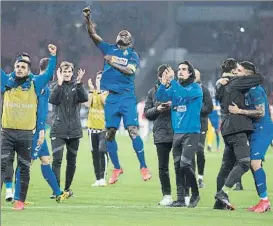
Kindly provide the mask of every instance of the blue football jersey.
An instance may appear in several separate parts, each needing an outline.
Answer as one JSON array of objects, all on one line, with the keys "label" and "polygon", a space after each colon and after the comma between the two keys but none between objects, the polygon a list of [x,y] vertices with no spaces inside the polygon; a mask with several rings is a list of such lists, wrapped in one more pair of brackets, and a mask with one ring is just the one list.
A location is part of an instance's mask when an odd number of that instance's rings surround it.
[{"label": "blue football jersey", "polygon": [[[135,74],[130,75],[126,75],[121,72],[110,65],[105,61],[104,63],[104,67],[101,82],[101,90],[108,90],[113,91],[119,93],[130,92],[134,93],[134,86]],[[109,55],[114,56],[114,62],[119,65],[124,66],[128,66],[132,67],[136,69],[139,65],[139,58],[137,54],[133,48],[128,48],[124,50],[119,49],[116,44],[110,44],[106,42],[102,41],[97,45],[103,54],[104,55]]]},{"label": "blue football jersey", "polygon": [[[220,116],[220,110],[214,110],[209,114],[209,118],[212,120],[218,120]],[[220,105],[219,101],[216,100],[214,96],[212,99],[213,105],[215,107],[219,107]]]},{"label": "blue football jersey", "polygon": [[269,106],[267,96],[265,91],[263,87],[261,86],[251,88],[246,94],[245,97],[245,102],[247,109],[251,110],[255,110],[256,109],[255,106],[262,104],[266,105],[265,106],[265,114],[262,118],[258,119],[254,119],[253,121],[255,126],[261,126],[265,125],[272,124],[272,119],[271,121]]}]

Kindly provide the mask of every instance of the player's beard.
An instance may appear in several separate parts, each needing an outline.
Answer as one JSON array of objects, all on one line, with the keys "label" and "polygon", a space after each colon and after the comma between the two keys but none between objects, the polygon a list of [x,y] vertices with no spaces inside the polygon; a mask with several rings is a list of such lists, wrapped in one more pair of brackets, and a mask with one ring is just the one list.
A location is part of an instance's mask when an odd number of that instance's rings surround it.
[{"label": "player's beard", "polygon": [[131,44],[130,43],[126,43],[122,40],[120,40],[122,39],[118,40],[117,45],[124,46],[122,47],[127,47]]},{"label": "player's beard", "polygon": [[179,83],[183,86],[185,87],[186,86],[194,82],[194,78],[195,80],[194,76],[191,76],[186,79],[180,78],[179,79]]}]

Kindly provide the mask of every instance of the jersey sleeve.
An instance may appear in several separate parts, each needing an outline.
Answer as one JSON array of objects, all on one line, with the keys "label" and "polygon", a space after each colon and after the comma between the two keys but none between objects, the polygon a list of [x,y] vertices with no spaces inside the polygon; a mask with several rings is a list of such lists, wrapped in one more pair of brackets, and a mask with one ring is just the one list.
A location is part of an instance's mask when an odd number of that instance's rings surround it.
[{"label": "jersey sleeve", "polygon": [[162,84],[161,84],[158,89],[156,93],[156,100],[160,102],[165,102],[170,101],[172,100],[173,90],[173,86],[171,86],[168,88]]},{"label": "jersey sleeve", "polygon": [[255,106],[257,105],[264,104],[266,102],[263,95],[261,91],[257,89],[251,89],[250,91],[250,95],[251,101]]},{"label": "jersey sleeve", "polygon": [[104,41],[102,41],[98,43],[97,46],[103,54],[103,55],[107,55],[107,54],[112,47],[112,45]]},{"label": "jersey sleeve", "polygon": [[45,125],[46,121],[48,108],[47,109],[47,104],[48,102],[47,97],[44,92],[46,91],[42,90],[40,95],[38,97],[38,101],[37,118],[37,128],[36,128],[38,132],[45,129]]},{"label": "jersey sleeve", "polygon": [[56,57],[51,55],[49,59],[49,61],[48,66],[46,70],[43,74],[38,76],[34,76],[35,89],[36,93],[40,93],[41,91],[53,77],[54,72],[56,67],[57,62]]},{"label": "jersey sleeve", "polygon": [[133,52],[128,62],[128,67],[135,73],[140,63],[140,60],[138,55],[136,54],[138,53]]},{"label": "jersey sleeve", "polygon": [[4,88],[8,81],[9,77],[2,69],[1,67],[1,92],[5,91],[4,90]]}]

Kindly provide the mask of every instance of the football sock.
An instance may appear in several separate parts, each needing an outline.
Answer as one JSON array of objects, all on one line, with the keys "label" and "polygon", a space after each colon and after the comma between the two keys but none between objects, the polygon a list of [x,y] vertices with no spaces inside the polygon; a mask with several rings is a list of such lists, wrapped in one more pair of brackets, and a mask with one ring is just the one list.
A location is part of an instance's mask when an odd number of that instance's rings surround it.
[{"label": "football sock", "polygon": [[61,191],[57,181],[56,177],[53,172],[51,166],[50,168],[50,164],[46,165],[41,165],[41,168],[42,174],[44,178],[47,182],[51,188],[54,194],[57,196],[63,193],[61,192],[63,191]]},{"label": "football sock", "polygon": [[140,136],[138,136],[134,139],[132,139],[133,147],[135,151],[138,158],[140,164],[140,168],[145,168],[147,167],[145,161],[144,151],[144,147],[143,142]]},{"label": "football sock", "polygon": [[119,169],[121,168],[120,165],[117,152],[118,149],[117,144],[115,140],[111,141],[108,141],[106,142],[107,150],[108,153],[112,163],[113,164],[115,169]]},{"label": "football sock", "polygon": [[259,168],[258,170],[254,171],[254,178],[256,185],[257,191],[261,199],[265,198],[267,197],[267,193],[266,178],[265,172],[264,172],[263,168]]}]

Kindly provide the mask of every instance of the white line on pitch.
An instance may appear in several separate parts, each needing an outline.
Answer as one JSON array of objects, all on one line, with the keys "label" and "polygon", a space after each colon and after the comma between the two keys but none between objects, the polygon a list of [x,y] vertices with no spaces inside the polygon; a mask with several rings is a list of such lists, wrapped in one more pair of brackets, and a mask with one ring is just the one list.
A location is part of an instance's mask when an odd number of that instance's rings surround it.
[{"label": "white line on pitch", "polygon": [[[105,206],[101,205],[76,205],[70,206],[59,204],[58,206],[58,204],[54,206],[38,206],[34,205],[30,206],[26,206],[26,209],[55,209],[53,208],[66,209],[70,208],[73,209],[78,209],[95,208],[100,208],[119,209],[186,209],[184,208],[175,208],[159,206],[119,206],[109,205]],[[213,209],[213,207],[203,206],[197,206],[198,209]],[[6,207],[2,207],[2,209],[8,209],[12,208],[10,207],[4,206]],[[238,207],[235,209],[245,209],[242,207]]]}]

